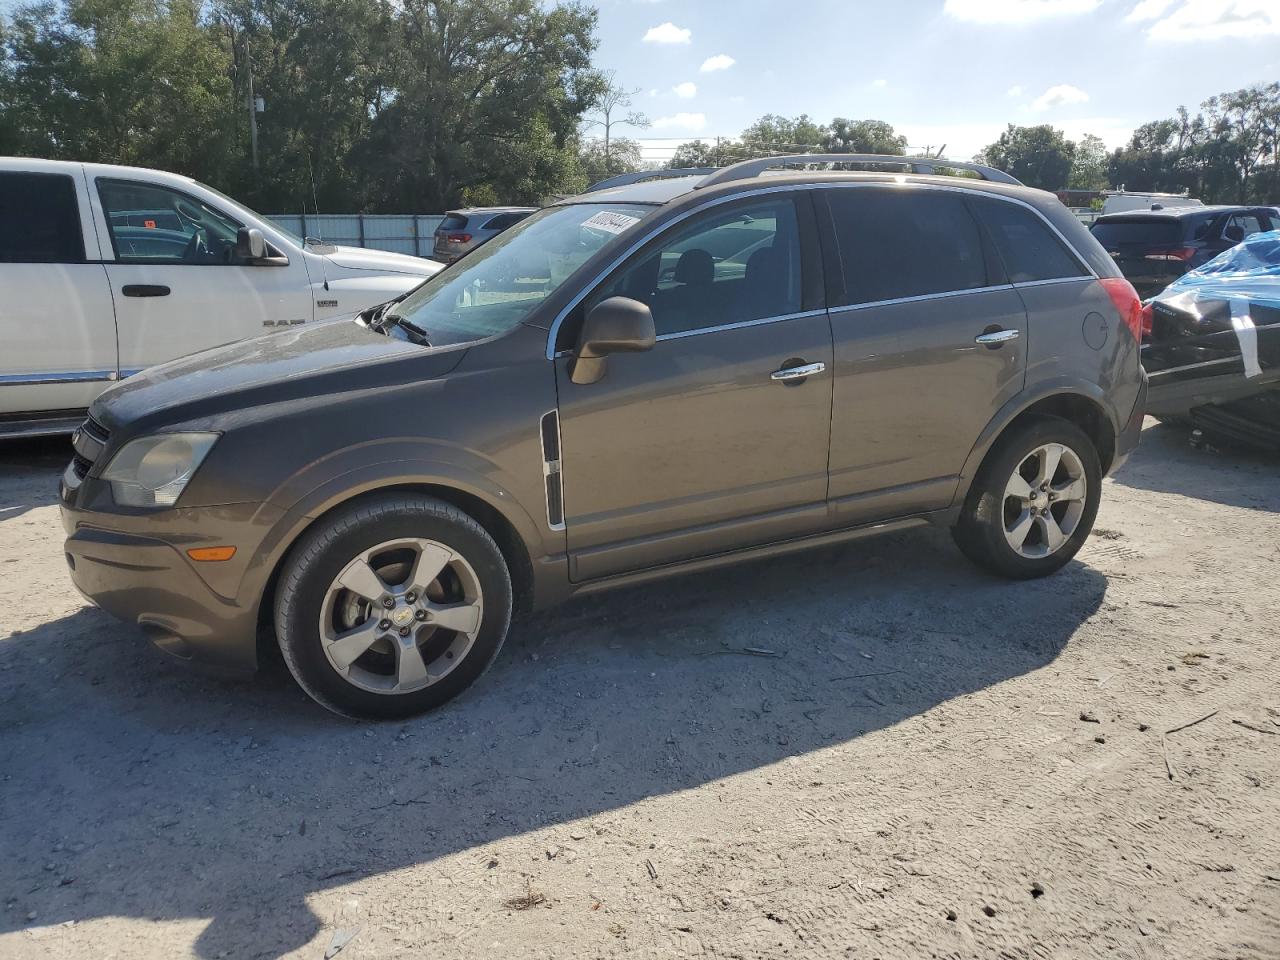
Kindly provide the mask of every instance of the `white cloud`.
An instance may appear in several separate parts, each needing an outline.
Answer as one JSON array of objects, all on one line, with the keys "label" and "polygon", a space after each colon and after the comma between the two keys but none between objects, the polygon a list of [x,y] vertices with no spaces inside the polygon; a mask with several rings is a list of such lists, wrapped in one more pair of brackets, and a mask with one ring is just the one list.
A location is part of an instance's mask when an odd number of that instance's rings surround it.
[{"label": "white cloud", "polygon": [[946,0],[944,12],[957,20],[988,24],[1003,24],[1026,23],[1051,17],[1077,15],[1091,12],[1100,5],[1101,0]]},{"label": "white cloud", "polygon": [[1032,111],[1040,112],[1059,106],[1088,102],[1090,96],[1084,91],[1069,84],[1059,84],[1049,88],[1029,105]]},{"label": "white cloud", "polygon": [[1013,85],[1006,91],[1006,95],[1010,97],[1017,97],[1022,95],[1023,89],[1021,85]]},{"label": "white cloud", "polygon": [[653,129],[680,129],[697,131],[703,129],[706,125],[706,117],[704,113],[695,113],[681,112],[674,115],[657,118],[652,123]]},{"label": "white cloud", "polygon": [[1124,19],[1130,22],[1150,22],[1146,35],[1153,40],[1174,41],[1212,40],[1226,38],[1244,38],[1280,34],[1280,5],[1274,0],[1141,0]]},{"label": "white cloud", "polygon": [[872,86],[878,88],[884,88],[888,85],[888,81],[882,78],[878,78],[872,82]]},{"label": "white cloud", "polygon": [[725,54],[720,54],[711,57],[705,60],[700,67],[700,71],[704,73],[708,73],[727,69],[733,66],[736,62],[734,58]]},{"label": "white cloud", "polygon": [[682,45],[691,43],[691,30],[684,28],[680,28],[668,21],[660,25],[649,29],[643,37],[643,42],[650,43],[674,45]]},{"label": "white cloud", "polygon": [[682,99],[691,99],[695,97],[697,93],[697,87],[695,83],[691,82],[683,82],[672,88],[672,92],[678,97]]}]

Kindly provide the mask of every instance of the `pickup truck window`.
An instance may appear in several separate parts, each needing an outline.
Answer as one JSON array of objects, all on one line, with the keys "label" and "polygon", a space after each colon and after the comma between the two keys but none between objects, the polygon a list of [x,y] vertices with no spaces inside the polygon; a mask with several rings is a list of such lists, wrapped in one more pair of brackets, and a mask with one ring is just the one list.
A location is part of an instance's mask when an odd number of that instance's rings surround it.
[{"label": "pickup truck window", "polygon": [[238,222],[193,196],[165,187],[132,181],[98,180],[98,189],[118,262],[139,263],[204,265],[233,265],[238,263],[234,253]]},{"label": "pickup truck window", "polygon": [[0,172],[0,263],[82,263],[85,259],[83,235],[73,179],[68,175],[18,172]]}]

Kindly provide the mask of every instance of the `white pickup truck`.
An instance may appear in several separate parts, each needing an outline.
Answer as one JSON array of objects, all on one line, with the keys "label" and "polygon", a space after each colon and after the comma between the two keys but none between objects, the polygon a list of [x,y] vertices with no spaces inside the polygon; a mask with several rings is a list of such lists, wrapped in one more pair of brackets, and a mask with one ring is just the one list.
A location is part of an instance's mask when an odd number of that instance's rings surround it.
[{"label": "white pickup truck", "polygon": [[148,169],[19,158],[0,158],[0,438],[69,432],[80,423],[89,404],[106,386],[143,368],[213,346],[281,328],[354,314],[406,292],[443,268],[441,264],[421,258],[375,250],[321,245],[295,237],[216,191],[186,177]]}]

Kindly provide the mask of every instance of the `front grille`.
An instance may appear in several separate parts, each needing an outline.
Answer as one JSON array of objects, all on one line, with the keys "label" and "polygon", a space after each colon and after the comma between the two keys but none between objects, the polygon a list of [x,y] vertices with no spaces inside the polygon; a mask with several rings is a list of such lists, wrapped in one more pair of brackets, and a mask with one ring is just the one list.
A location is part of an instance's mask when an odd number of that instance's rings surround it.
[{"label": "front grille", "polygon": [[90,415],[72,437],[74,452],[72,468],[76,478],[83,480],[87,475],[109,441],[110,432]]}]

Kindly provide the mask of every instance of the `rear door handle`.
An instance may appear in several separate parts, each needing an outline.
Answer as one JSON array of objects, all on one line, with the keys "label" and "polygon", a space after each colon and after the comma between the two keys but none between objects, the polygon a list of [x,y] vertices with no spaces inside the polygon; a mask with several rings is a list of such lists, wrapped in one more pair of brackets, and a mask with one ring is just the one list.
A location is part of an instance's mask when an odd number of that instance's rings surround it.
[{"label": "rear door handle", "polygon": [[172,292],[168,286],[160,285],[138,284],[131,284],[122,286],[122,292],[125,297],[160,297],[167,296]]},{"label": "rear door handle", "polygon": [[770,380],[783,382],[801,380],[824,371],[826,365],[821,362],[816,362],[785,368],[774,371],[770,376]]},{"label": "rear door handle", "polygon": [[975,343],[989,346],[1001,344],[1005,342],[1017,339],[1021,335],[1018,329],[1003,329],[1001,330],[989,331],[975,337]]}]

